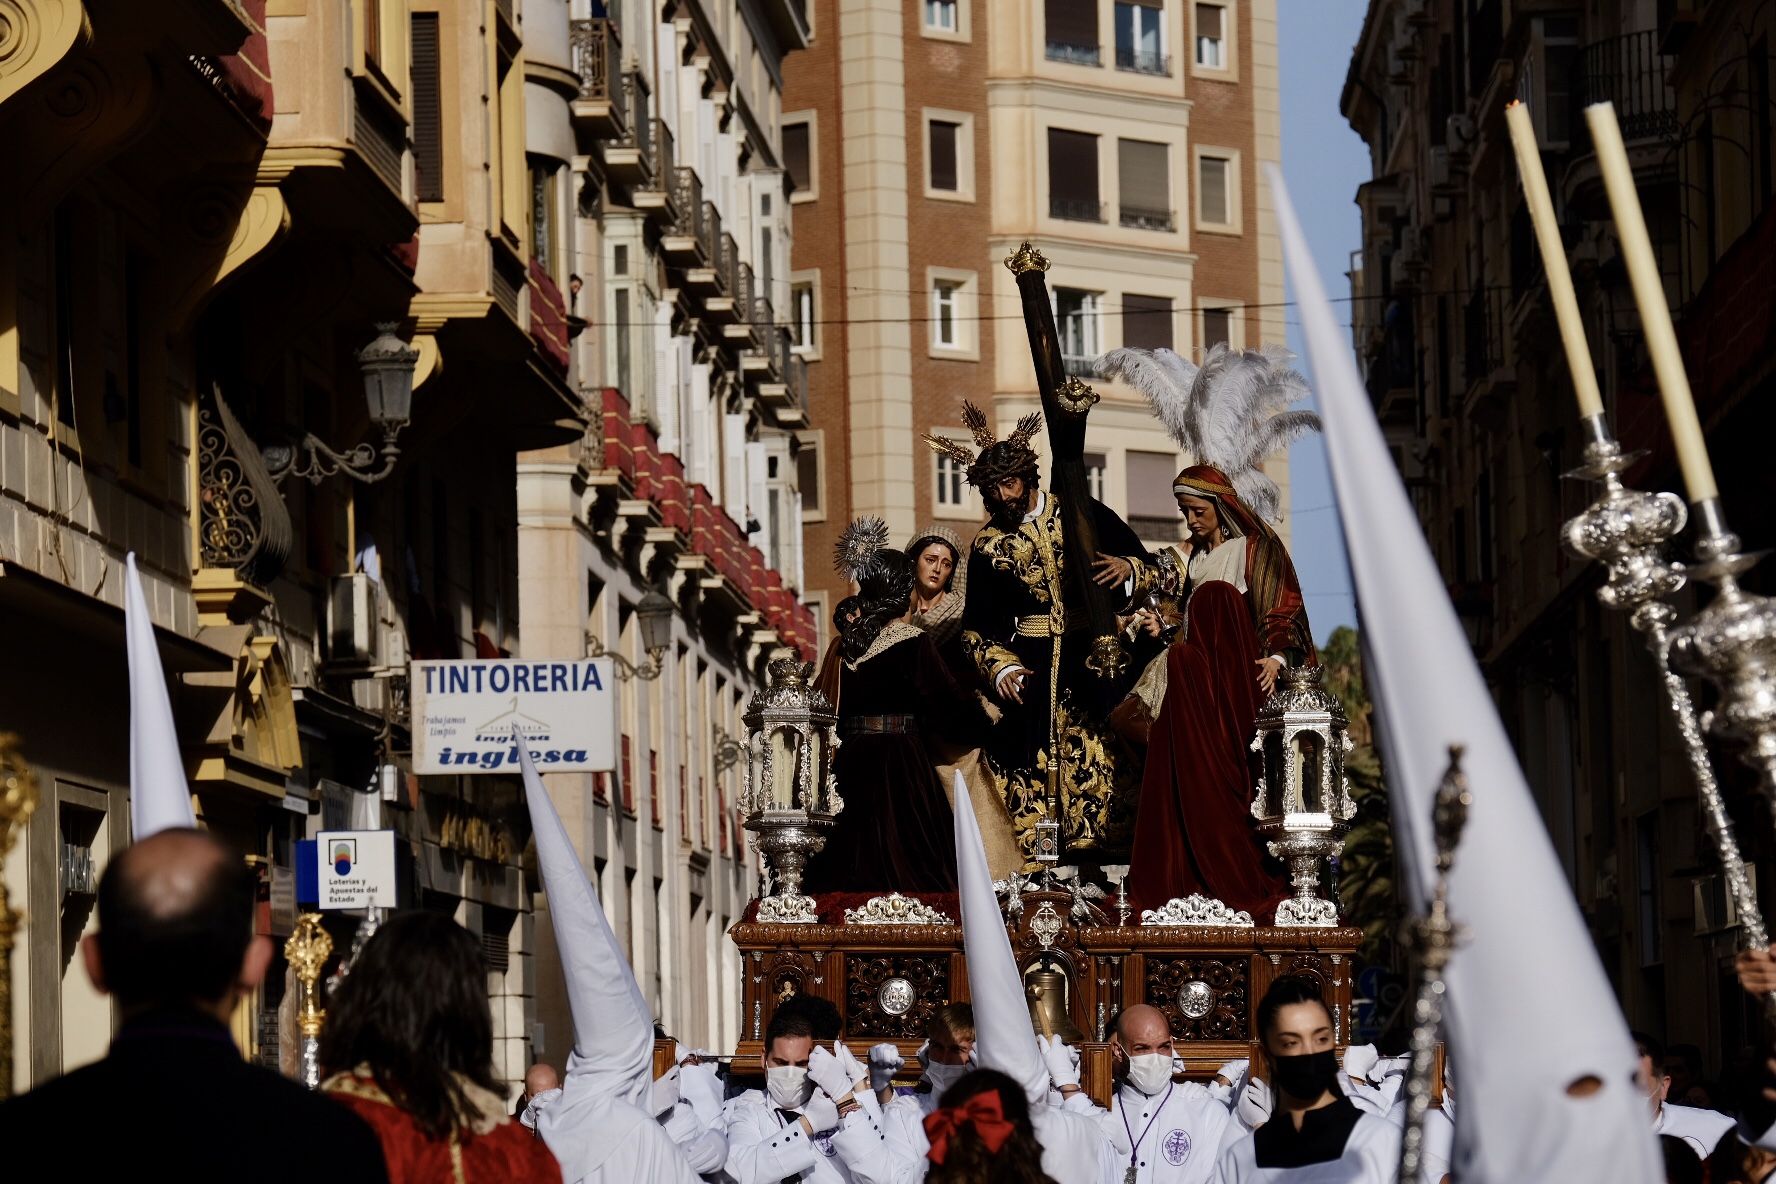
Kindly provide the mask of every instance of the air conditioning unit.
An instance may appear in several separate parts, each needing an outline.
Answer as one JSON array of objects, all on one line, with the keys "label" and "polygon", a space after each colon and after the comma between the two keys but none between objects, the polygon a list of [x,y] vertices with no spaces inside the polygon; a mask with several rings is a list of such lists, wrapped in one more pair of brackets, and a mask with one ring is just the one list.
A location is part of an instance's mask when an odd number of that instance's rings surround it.
[{"label": "air conditioning unit", "polygon": [[327,660],[330,666],[343,669],[372,667],[378,663],[377,583],[367,574],[362,572],[334,578],[331,583],[327,614]]}]

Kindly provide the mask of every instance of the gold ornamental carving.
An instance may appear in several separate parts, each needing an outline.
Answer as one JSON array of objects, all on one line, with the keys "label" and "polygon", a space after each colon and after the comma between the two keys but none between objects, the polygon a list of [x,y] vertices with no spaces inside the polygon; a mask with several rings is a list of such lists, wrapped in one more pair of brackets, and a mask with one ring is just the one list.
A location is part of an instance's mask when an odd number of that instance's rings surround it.
[{"label": "gold ornamental carving", "polygon": [[1021,275],[1033,271],[1049,271],[1050,264],[1044,255],[1030,242],[1026,240],[1005,259],[1005,266],[1015,275]]}]

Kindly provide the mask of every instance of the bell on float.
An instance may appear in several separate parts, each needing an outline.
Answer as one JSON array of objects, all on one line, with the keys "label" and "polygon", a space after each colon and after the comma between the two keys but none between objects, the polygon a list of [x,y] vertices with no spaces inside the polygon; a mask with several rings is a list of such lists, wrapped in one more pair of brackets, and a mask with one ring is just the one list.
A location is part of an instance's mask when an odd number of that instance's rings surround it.
[{"label": "bell on float", "polygon": [[1084,1039],[1084,1034],[1071,1020],[1068,1005],[1068,981],[1064,972],[1052,962],[1045,959],[1025,975],[1026,994],[1032,1025],[1039,1035],[1059,1035],[1069,1045]]}]

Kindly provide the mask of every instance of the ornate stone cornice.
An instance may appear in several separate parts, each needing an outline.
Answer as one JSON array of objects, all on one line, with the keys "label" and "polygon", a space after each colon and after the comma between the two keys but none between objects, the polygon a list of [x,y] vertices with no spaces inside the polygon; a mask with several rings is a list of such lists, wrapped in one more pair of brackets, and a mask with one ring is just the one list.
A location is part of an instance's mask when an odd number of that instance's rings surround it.
[{"label": "ornate stone cornice", "polygon": [[83,4],[78,0],[0,0],[0,106],[64,59],[78,43],[90,36],[91,29]]}]

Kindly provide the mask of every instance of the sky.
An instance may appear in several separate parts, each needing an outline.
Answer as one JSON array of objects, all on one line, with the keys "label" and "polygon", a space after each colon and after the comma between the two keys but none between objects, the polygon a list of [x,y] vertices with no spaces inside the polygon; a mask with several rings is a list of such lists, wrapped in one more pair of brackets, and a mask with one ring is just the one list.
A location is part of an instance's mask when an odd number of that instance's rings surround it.
[{"label": "sky", "polygon": [[[1359,36],[1367,0],[1278,0],[1283,156],[1283,171],[1324,284],[1341,322],[1349,323],[1348,304],[1337,300],[1350,292],[1346,275],[1350,253],[1361,245],[1361,225],[1354,194],[1370,173],[1366,148],[1338,110],[1351,49]],[[1322,437],[1313,434],[1291,447],[1291,549],[1316,641],[1322,645],[1337,626],[1357,624],[1343,540],[1333,502]],[[1299,315],[1292,305],[1285,314],[1288,347],[1301,354]],[[1289,277],[1287,300],[1296,300],[1293,278]]]}]

